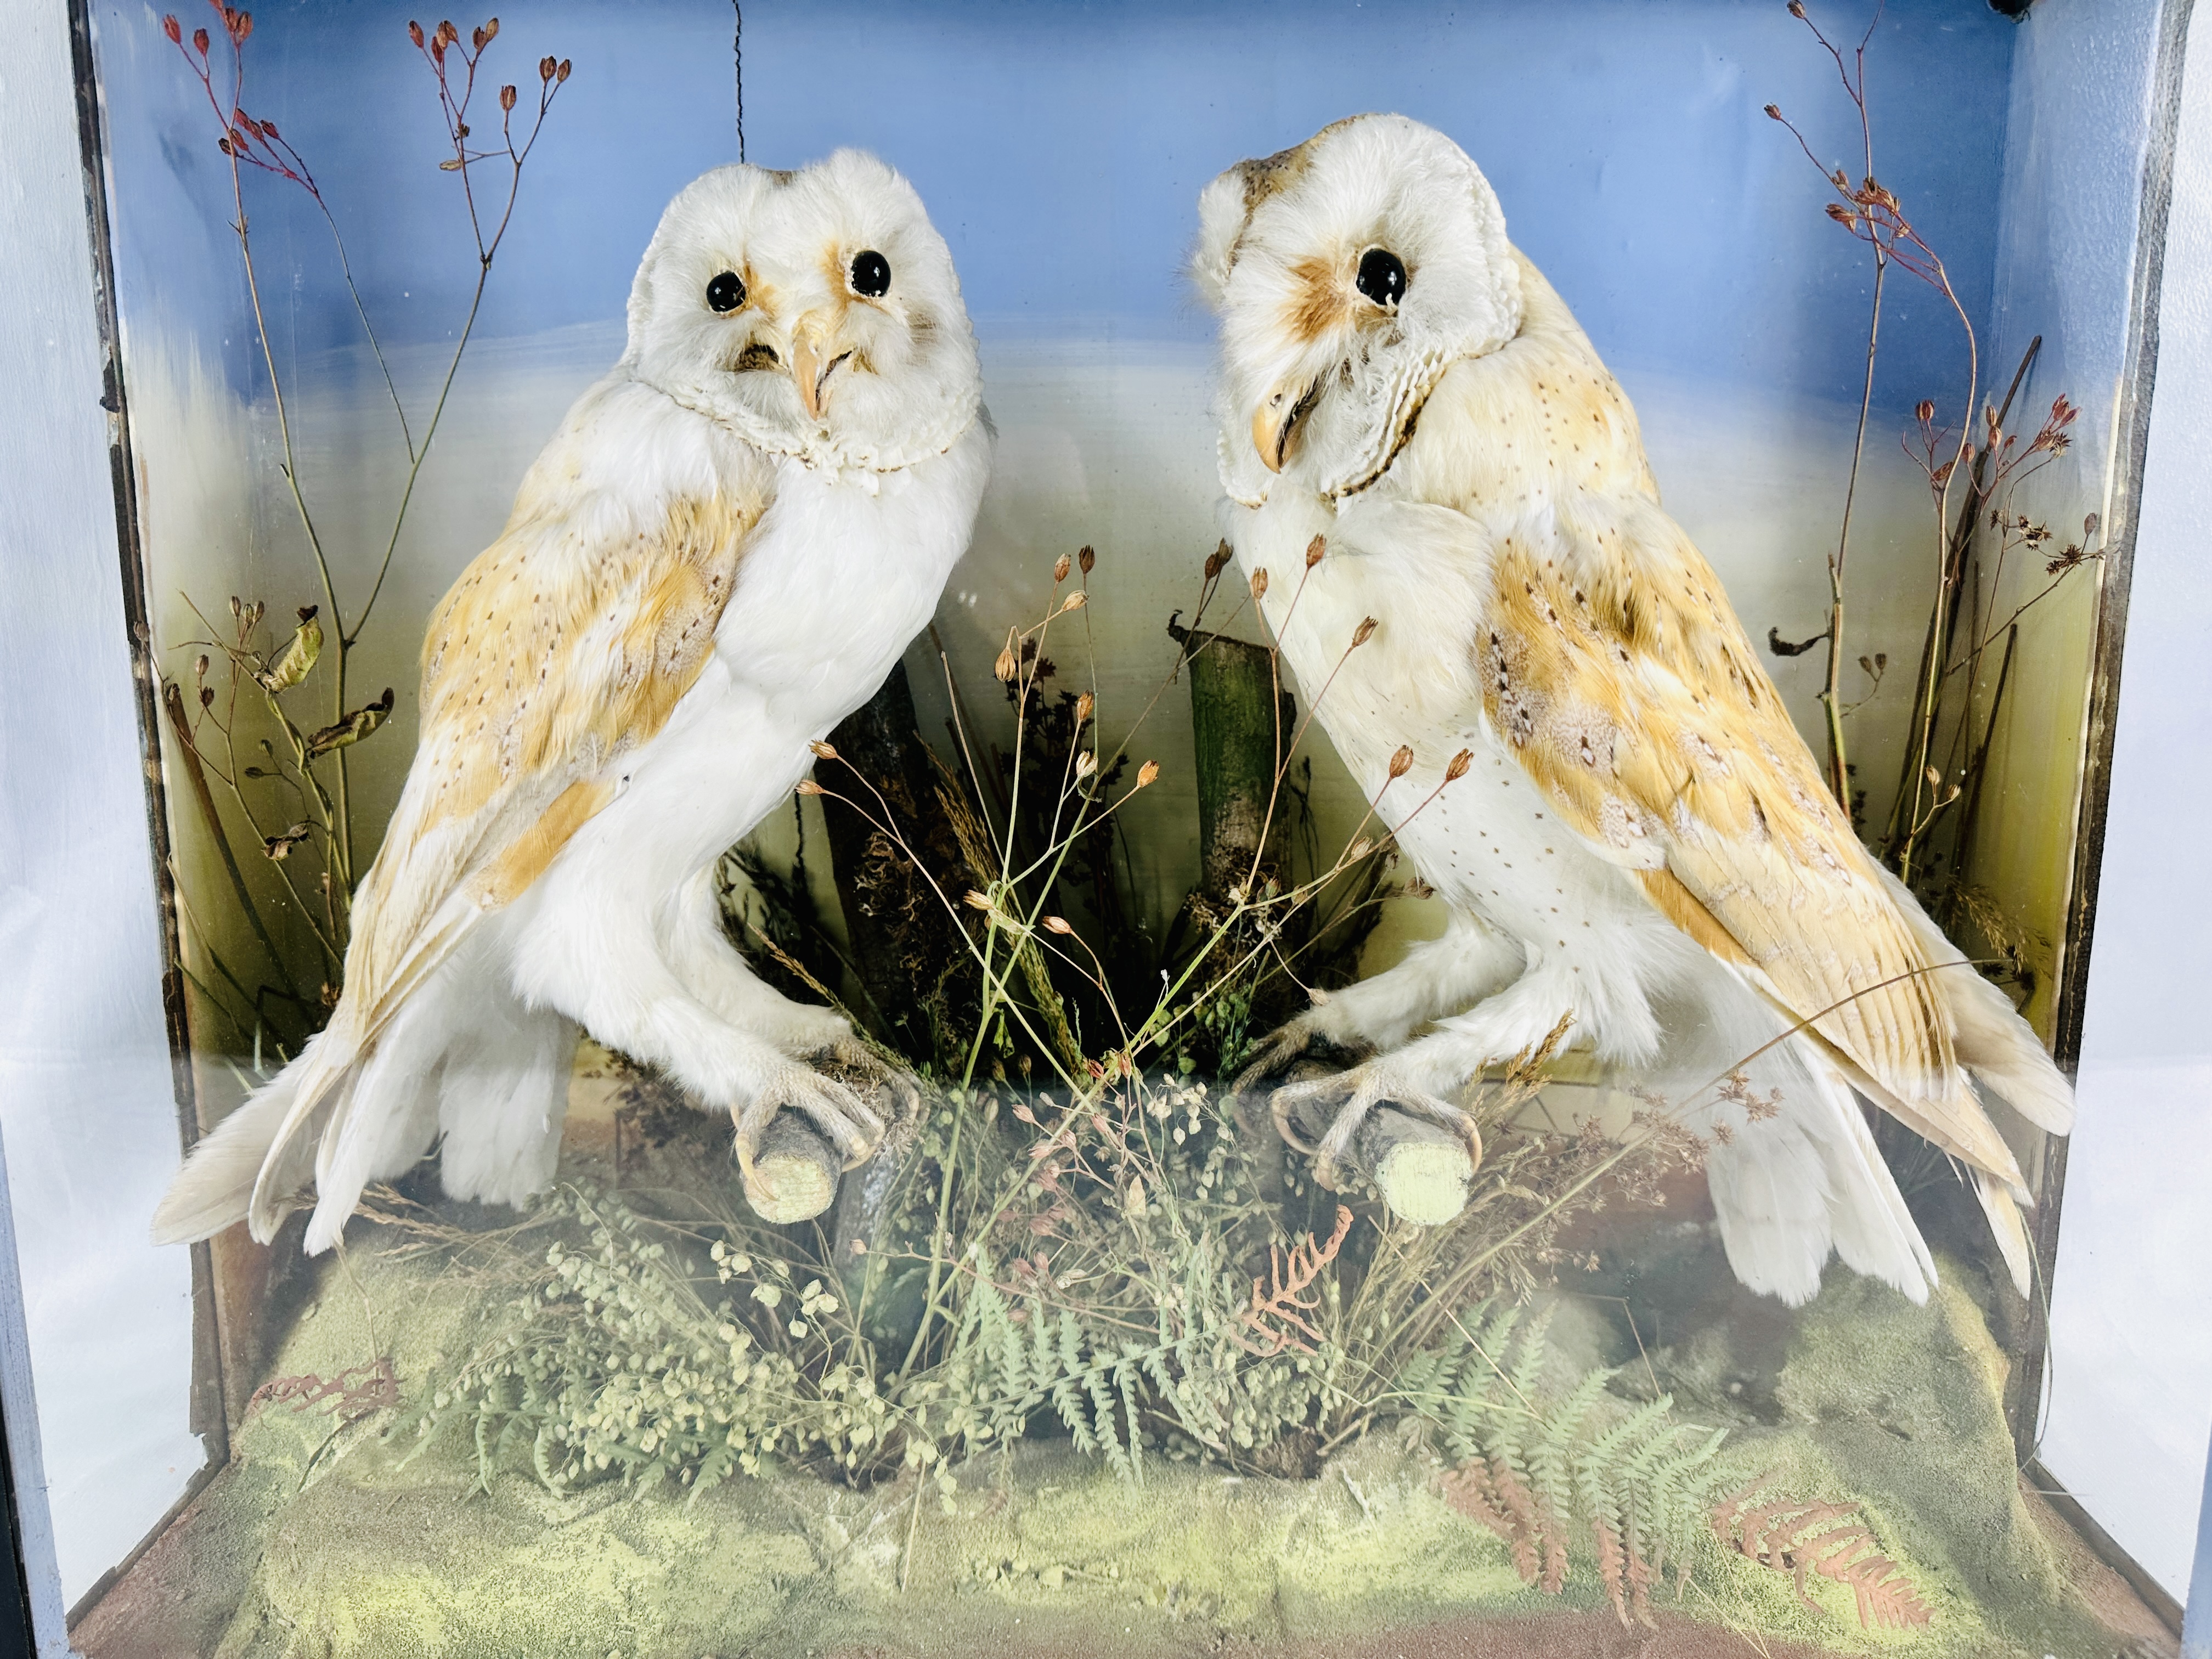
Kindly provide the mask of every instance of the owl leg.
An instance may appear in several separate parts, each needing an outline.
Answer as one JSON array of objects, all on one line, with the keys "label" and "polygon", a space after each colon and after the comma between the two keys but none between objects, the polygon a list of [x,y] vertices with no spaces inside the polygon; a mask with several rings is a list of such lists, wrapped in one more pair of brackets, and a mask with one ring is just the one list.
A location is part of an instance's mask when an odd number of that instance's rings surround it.
[{"label": "owl leg", "polygon": [[852,1168],[872,1156],[885,1132],[882,1119],[848,1087],[794,1059],[697,996],[669,966],[650,920],[655,906],[605,878],[604,866],[569,880],[559,866],[527,898],[528,914],[520,917],[514,957],[516,988],[529,1001],[556,1009],[612,1047],[660,1066],[699,1097],[732,1111],[738,1159],[750,1181],[761,1134],[780,1109],[789,1107],[813,1120]]},{"label": "owl leg", "polygon": [[[1312,1152],[1317,1159],[1317,1177],[1333,1185],[1336,1170],[1368,1110],[1385,1101],[1461,1133],[1479,1164],[1481,1144],[1473,1118],[1443,1097],[1493,1064],[1534,1052],[1547,1042],[1563,1021],[1589,1025],[1593,990],[1569,963],[1536,965],[1504,989],[1463,1012],[1442,1020],[1434,1032],[1339,1076],[1277,1090],[1273,1103],[1278,1127],[1295,1146],[1302,1144],[1288,1127],[1300,1107],[1340,1096],[1349,1096],[1334,1124]],[[1615,987],[1595,987],[1595,993],[1610,1017]],[[1639,999],[1635,1008],[1650,1024],[1649,1009]],[[1603,1022],[1626,1024],[1639,1037],[1632,1019]]]},{"label": "owl leg", "polygon": [[697,872],[680,890],[665,933],[668,965],[695,996],[735,1024],[762,1037],[795,1059],[826,1050],[853,1036],[850,1023],[830,1008],[799,1003],[760,980],[731,939],[723,923],[711,865]]},{"label": "owl leg", "polygon": [[911,1078],[883,1060],[854,1031],[850,1021],[832,1009],[796,1002],[759,979],[732,943],[723,923],[711,866],[697,872],[681,890],[667,933],[668,959],[678,977],[699,999],[740,1028],[763,1036],[786,1054],[849,1074],[872,1092],[894,1096],[902,1114],[919,1112],[921,1097]]},{"label": "owl leg", "polygon": [[1265,1038],[1234,1085],[1240,1093],[1276,1075],[1316,1045],[1352,1053],[1395,1048],[1419,1026],[1498,992],[1520,975],[1525,962],[1520,946],[1463,912],[1455,912],[1443,935],[1411,948],[1401,963],[1382,973],[1331,994]]},{"label": "owl leg", "polygon": [[[1371,1060],[1336,1076],[1277,1089],[1271,1097],[1271,1109],[1278,1132],[1292,1148],[1316,1158],[1316,1178],[1323,1187],[1337,1191],[1342,1187],[1341,1166],[1351,1150],[1353,1139],[1372,1109],[1387,1103],[1413,1115],[1431,1120],[1462,1139],[1472,1166],[1479,1169],[1483,1154],[1482,1139],[1474,1117],[1455,1104],[1415,1085],[1390,1055]],[[1309,1145],[1297,1131],[1297,1116],[1302,1106],[1332,1103],[1340,1097],[1347,1097],[1317,1144]]]}]

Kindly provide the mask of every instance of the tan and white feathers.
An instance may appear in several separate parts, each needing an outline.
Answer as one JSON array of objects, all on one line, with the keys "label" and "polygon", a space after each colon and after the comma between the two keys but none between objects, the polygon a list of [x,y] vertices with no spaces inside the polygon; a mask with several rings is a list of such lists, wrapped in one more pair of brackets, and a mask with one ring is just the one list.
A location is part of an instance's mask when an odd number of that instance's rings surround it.
[{"label": "tan and white feathers", "polygon": [[851,1157],[868,1152],[880,1127],[858,1098],[800,1062],[853,1041],[841,1018],[789,1003],[754,979],[720,929],[710,867],[805,772],[809,743],[869,696],[929,612],[968,536],[989,462],[974,344],[949,255],[910,186],[875,159],[848,150],[796,173],[738,166],[706,174],[672,201],[638,270],[623,360],[578,402],[522,483],[508,526],[438,605],[424,644],[420,746],[378,856],[354,898],[343,992],[325,1030],[197,1148],[155,1218],[158,1238],[196,1239],[241,1218],[266,1240],[289,1210],[312,1203],[308,1250],[332,1243],[367,1181],[398,1174],[442,1139],[445,1184],[459,1195],[516,1202],[551,1179],[576,1027],[665,1067],[706,1106],[733,1113],[741,1160],[781,1106],[808,1111]]},{"label": "tan and white feathers", "polygon": [[[1246,568],[1278,568],[1264,607],[1303,683],[1320,685],[1362,617],[1381,620],[1372,641],[1346,661],[1317,713],[1347,763],[1402,817],[1464,744],[1478,755],[1469,777],[1402,829],[1401,843],[1471,926],[1292,1027],[1276,1054],[1317,1032],[1345,1040],[1438,1024],[1352,1085],[1354,1099],[1436,1096],[1532,1043],[1567,1012],[1575,1042],[1624,1066],[1694,1090],[1694,1121],[1723,1125],[1711,1174],[1731,1261],[1749,1284],[1802,1301],[1830,1249],[1921,1295],[1934,1267],[1850,1099],[1854,1090],[1958,1158],[1974,1182],[2017,1279],[2028,1268],[2016,1205],[2030,1196],[2013,1152],[1984,1109],[1977,1079],[2044,1130],[2070,1127],[2070,1091],[2023,1024],[1858,845],[1705,559],[1662,507],[1630,404],[1555,292],[1510,244],[1487,182],[1448,138],[1399,117],[1340,122],[1292,151],[1226,173],[1202,197],[1198,280],[1222,313],[1221,453],[1229,533]],[[1709,1087],[1737,1054],[1785,1106],[1747,1121]],[[1419,757],[1410,777],[1391,784],[1386,758],[1403,741]],[[1301,582],[1302,549],[1320,533],[1328,554]]]}]

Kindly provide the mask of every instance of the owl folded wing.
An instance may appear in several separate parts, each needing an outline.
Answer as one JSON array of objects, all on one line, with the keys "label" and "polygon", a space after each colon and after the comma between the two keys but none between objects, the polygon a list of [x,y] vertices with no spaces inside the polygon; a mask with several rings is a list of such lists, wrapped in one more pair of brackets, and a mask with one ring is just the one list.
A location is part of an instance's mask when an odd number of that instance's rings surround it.
[{"label": "owl folded wing", "polygon": [[1571,501],[1500,537],[1490,562],[1491,593],[1475,653],[1488,717],[1565,819],[1637,874],[1651,902],[1685,933],[1739,970],[1834,1058],[1856,1087],[1924,1137],[2027,1198],[2019,1168],[1955,1060],[1949,1003],[1937,975],[1973,973],[1964,964],[1936,965],[1834,801],[1707,564],[1678,526],[1648,498],[1606,496]]},{"label": "owl folded wing", "polygon": [[500,538],[472,562],[433,614],[425,644],[419,747],[382,846],[355,898],[343,993],[327,1029],[314,1042],[291,1106],[255,1184],[252,1209],[258,1231],[269,1230],[341,1140],[350,1078],[404,1002],[448,959],[482,916],[519,898],[616,791],[615,761],[658,732],[705,665],[762,500],[679,499],[648,526],[608,532],[604,515],[557,507],[533,511],[525,497]]}]

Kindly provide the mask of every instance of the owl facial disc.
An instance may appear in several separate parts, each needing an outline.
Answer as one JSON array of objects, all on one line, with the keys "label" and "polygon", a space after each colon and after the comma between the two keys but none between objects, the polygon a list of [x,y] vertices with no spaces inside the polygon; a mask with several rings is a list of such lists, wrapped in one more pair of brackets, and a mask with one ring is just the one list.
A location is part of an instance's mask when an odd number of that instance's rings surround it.
[{"label": "owl facial disc", "polygon": [[1444,135],[1402,117],[1370,114],[1336,124],[1294,149],[1230,169],[1202,193],[1195,279],[1221,316],[1220,476],[1227,494],[1249,506],[1264,501],[1277,475],[1336,498],[1373,483],[1411,433],[1423,402],[1451,362],[1490,352],[1513,337],[1520,325],[1520,283],[1497,199],[1475,165]]}]

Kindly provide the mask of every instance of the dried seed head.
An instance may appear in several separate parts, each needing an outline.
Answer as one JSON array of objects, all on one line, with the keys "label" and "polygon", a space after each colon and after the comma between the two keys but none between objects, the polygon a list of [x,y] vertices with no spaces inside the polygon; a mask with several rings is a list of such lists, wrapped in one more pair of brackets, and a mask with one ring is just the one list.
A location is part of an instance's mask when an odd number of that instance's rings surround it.
[{"label": "dried seed head", "polygon": [[965,895],[963,901],[970,908],[988,913],[992,908],[991,900],[981,890],[970,889]]},{"label": "dried seed head", "polygon": [[563,83],[570,76],[572,66],[570,60],[564,58],[559,63],[556,70],[555,78],[556,83]]},{"label": "dried seed head", "polygon": [[1268,573],[1264,567],[1254,572],[1250,580],[1250,590],[1255,601],[1263,599],[1268,586]]},{"label": "dried seed head", "polygon": [[1770,103],[1764,106],[1765,112],[1769,118],[1778,122],[1784,118],[1781,112],[1776,105]]},{"label": "dried seed head", "polygon": [[1455,781],[1464,775],[1470,768],[1474,757],[1470,750],[1463,749],[1455,755],[1448,764],[1443,778],[1447,783]]},{"label": "dried seed head", "polygon": [[1054,578],[1056,584],[1066,580],[1071,572],[1073,561],[1069,555],[1064,553],[1057,558],[1054,568]]},{"label": "dried seed head", "polygon": [[1204,574],[1206,580],[1211,580],[1218,576],[1231,557],[1231,549],[1224,538],[1212,554],[1209,555],[1205,562]]},{"label": "dried seed head", "polygon": [[1801,20],[1807,20],[1807,10],[1802,0],[1789,0],[1788,9],[1793,16]]},{"label": "dried seed head", "polygon": [[839,758],[838,751],[827,741],[817,740],[807,744],[811,752],[819,759],[835,760]]},{"label": "dried seed head", "polygon": [[1091,719],[1095,707],[1095,701],[1091,693],[1086,691],[1079,694],[1075,705],[1075,719],[1079,727]]},{"label": "dried seed head", "polygon": [[1073,933],[1073,926],[1060,915],[1048,915],[1043,920],[1043,924],[1047,930],[1056,934],[1065,935]]},{"label": "dried seed head", "polygon": [[514,85],[508,84],[501,86],[499,94],[499,102],[502,111],[510,112],[515,107],[517,100],[517,88]]},{"label": "dried seed head", "polygon": [[1096,769],[1097,762],[1096,754],[1089,750],[1079,752],[1076,759],[1074,769],[1078,779],[1085,778]]},{"label": "dried seed head", "polygon": [[1356,630],[1351,642],[1352,647],[1356,648],[1364,644],[1371,638],[1378,625],[1376,618],[1370,617],[1364,619]]},{"label": "dried seed head", "polygon": [[549,82],[553,80],[556,68],[556,62],[550,55],[541,58],[538,68],[542,82]]},{"label": "dried seed head", "polygon": [[1925,768],[1924,776],[1930,787],[1939,786],[1941,782],[1941,775],[1939,771],[1933,764]]},{"label": "dried seed head", "polygon": [[1923,398],[1916,406],[1916,417],[1921,424],[1925,425],[1932,422],[1936,410],[1933,400]]},{"label": "dried seed head", "polygon": [[195,30],[192,36],[193,46],[203,58],[207,57],[210,47],[210,37],[208,31],[203,27]]},{"label": "dried seed head", "polygon": [[1067,593],[1061,608],[1063,611],[1068,611],[1081,608],[1087,601],[1087,594],[1085,591],[1079,589]]},{"label": "dried seed head", "polygon": [[1310,569],[1321,562],[1326,552],[1326,539],[1323,535],[1316,534],[1311,538],[1305,550],[1305,567]]},{"label": "dried seed head", "polygon": [[204,678],[210,666],[210,659],[204,653],[196,657],[194,667],[196,679]]},{"label": "dried seed head", "polygon": [[1356,841],[1350,848],[1348,856],[1354,860],[1364,859],[1373,850],[1372,840],[1364,837]]},{"label": "dried seed head", "polygon": [[173,15],[165,15],[161,21],[163,31],[173,44],[181,45],[182,33],[179,22]]},{"label": "dried seed head", "polygon": [[204,686],[200,688],[198,695],[201,706],[206,708],[211,705],[215,696],[214,688]]},{"label": "dried seed head", "polygon": [[1018,672],[1019,665],[1012,644],[1008,644],[998,656],[994,665],[994,675],[1000,681],[1009,684],[1014,681]]},{"label": "dried seed head", "polygon": [[1158,762],[1148,760],[1140,766],[1136,781],[1136,787],[1142,788],[1150,786],[1159,775],[1160,769]]},{"label": "dried seed head", "polygon": [[407,31],[411,42],[419,49],[423,48],[425,45],[425,34],[418,21],[410,20],[407,26]]},{"label": "dried seed head", "polygon": [[1410,746],[1401,744],[1392,756],[1388,770],[1389,777],[1393,780],[1402,778],[1410,771],[1414,759],[1413,752]]},{"label": "dried seed head", "polygon": [[1097,556],[1091,546],[1085,544],[1079,549],[1077,558],[1082,573],[1087,576],[1094,568]]},{"label": "dried seed head", "polygon": [[2096,533],[2101,520],[2098,514],[2091,513],[2085,517],[2083,526],[2085,538],[2093,538]]},{"label": "dried seed head", "polygon": [[234,619],[241,619],[243,613],[242,601],[237,595],[232,595],[228,600],[230,612]]},{"label": "dried seed head", "polygon": [[809,779],[801,781],[796,787],[796,793],[802,796],[818,796],[826,793],[822,786]]}]

